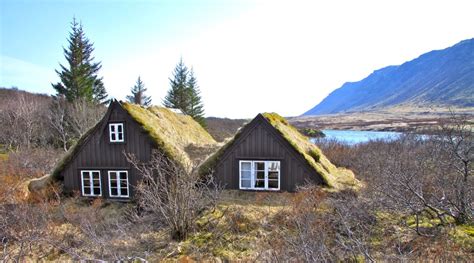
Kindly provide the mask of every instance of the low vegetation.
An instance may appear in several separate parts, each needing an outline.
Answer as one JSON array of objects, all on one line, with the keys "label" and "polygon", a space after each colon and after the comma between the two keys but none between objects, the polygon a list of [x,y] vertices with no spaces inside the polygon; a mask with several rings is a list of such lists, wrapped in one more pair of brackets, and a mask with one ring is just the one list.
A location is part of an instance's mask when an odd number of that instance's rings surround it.
[{"label": "low vegetation", "polygon": [[323,138],[327,136],[320,130],[312,128],[301,128],[303,129],[299,129],[299,132],[308,137],[313,138]]},{"label": "low vegetation", "polygon": [[[146,165],[134,162],[144,174],[150,174],[148,169],[170,172],[142,184],[136,202],[123,204],[98,199],[64,198],[59,186],[53,184],[41,193],[26,195],[25,182],[50,170],[64,151],[45,148],[13,151],[2,145],[0,151],[0,261],[62,261],[73,260],[178,261],[206,261],[229,260],[256,261],[474,261],[474,225],[472,220],[473,190],[473,167],[472,132],[467,132],[472,124],[460,119],[455,124],[441,127],[437,136],[423,137],[408,135],[394,141],[375,141],[350,147],[334,141],[320,141],[318,147],[333,164],[353,170],[364,186],[358,191],[346,190],[334,192],[310,185],[301,187],[297,193],[280,193],[225,191],[212,187],[205,187],[201,177],[195,177],[195,169],[183,169],[179,166],[168,165],[155,154],[155,163]],[[171,180],[166,179],[168,174],[177,175]],[[317,158],[317,152],[311,154],[311,158]]]}]

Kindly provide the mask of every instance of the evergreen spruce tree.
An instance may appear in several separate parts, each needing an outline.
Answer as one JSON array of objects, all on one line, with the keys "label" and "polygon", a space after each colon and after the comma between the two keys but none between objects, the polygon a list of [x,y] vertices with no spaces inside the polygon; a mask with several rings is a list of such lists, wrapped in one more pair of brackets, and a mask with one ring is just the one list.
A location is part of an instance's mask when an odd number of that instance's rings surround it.
[{"label": "evergreen spruce tree", "polygon": [[164,97],[163,105],[168,108],[173,108],[180,109],[185,115],[189,110],[188,106],[189,104],[189,98],[187,88],[188,68],[184,65],[182,57],[179,62],[176,66],[173,72],[173,78],[170,78],[170,88],[165,98]]},{"label": "evergreen spruce tree", "polygon": [[68,49],[63,48],[68,65],[64,66],[60,64],[61,70],[56,70],[56,72],[60,78],[60,82],[52,85],[59,96],[64,96],[67,100],[71,102],[77,99],[84,99],[87,101],[97,103],[106,103],[107,94],[101,77],[98,77],[97,73],[101,68],[101,62],[94,63],[92,53],[94,50],[93,45],[85,35],[81,24],[77,23],[74,17],[71,27],[72,31],[70,32],[68,41],[69,45]]},{"label": "evergreen spruce tree", "polygon": [[192,67],[189,73],[187,84],[187,91],[189,98],[189,110],[187,114],[190,115],[190,116],[204,127],[206,127],[207,126],[205,121],[204,114],[204,107],[201,99],[199,87],[197,84],[196,76],[195,78],[194,73]]},{"label": "evergreen spruce tree", "polygon": [[150,96],[146,96],[145,93],[147,90],[144,85],[144,84],[139,76],[135,85],[131,89],[131,91],[132,95],[127,95],[126,98],[130,103],[133,103],[138,104],[144,106],[150,106],[151,104],[151,98]]},{"label": "evergreen spruce tree", "polygon": [[201,99],[200,92],[193,69],[190,72],[181,59],[173,71],[173,76],[170,80],[170,88],[163,102],[163,105],[168,108],[176,108],[181,110],[185,114],[190,116],[204,127],[206,127],[204,116],[204,107]]}]

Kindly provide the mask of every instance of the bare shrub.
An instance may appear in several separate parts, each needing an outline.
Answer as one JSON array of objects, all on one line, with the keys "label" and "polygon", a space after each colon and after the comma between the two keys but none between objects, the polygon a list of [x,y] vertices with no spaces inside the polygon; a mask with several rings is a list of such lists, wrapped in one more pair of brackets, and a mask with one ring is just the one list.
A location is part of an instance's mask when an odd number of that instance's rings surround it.
[{"label": "bare shrub", "polygon": [[370,202],[366,200],[362,200],[358,198],[357,194],[351,191],[346,191],[344,192],[333,194],[328,201],[330,206],[333,210],[331,223],[335,229],[335,241],[334,250],[337,251],[337,255],[341,256],[345,260],[350,259],[356,261],[362,257],[367,261],[372,262],[376,262],[372,255],[370,243],[373,236],[373,228],[376,223],[376,218]]},{"label": "bare shrub", "polygon": [[78,99],[71,103],[62,97],[54,97],[51,103],[48,116],[50,128],[55,136],[55,145],[60,145],[64,151],[67,151],[74,141],[83,135],[99,121],[103,116],[106,109],[103,105],[92,103],[83,99]]},{"label": "bare shrub", "polygon": [[202,213],[206,209],[215,207],[221,189],[215,184],[213,179],[210,175],[206,178],[200,177],[197,172],[197,167],[186,167],[168,158],[160,151],[153,151],[151,159],[148,163],[140,163],[133,155],[127,154],[127,159],[139,172],[143,178],[142,182],[136,187],[140,208],[156,216],[157,223],[169,227],[171,239],[180,240],[184,240],[195,227],[195,221]]},{"label": "bare shrub", "polygon": [[379,201],[393,209],[415,215],[416,219],[416,231],[421,234],[419,226],[419,216],[426,210],[435,215],[442,225],[449,224],[449,217],[453,218],[460,223],[472,222],[472,195],[473,185],[472,174],[473,168],[472,164],[473,158],[472,139],[467,139],[460,135],[455,138],[443,134],[436,137],[426,138],[409,136],[391,144],[388,150],[379,157],[384,159],[383,164],[377,174],[379,178],[374,178],[375,188]]},{"label": "bare shrub", "polygon": [[23,91],[12,89],[4,89],[0,88],[0,93],[4,96],[0,98],[0,125],[1,129],[0,136],[0,144],[5,144],[7,149],[20,150],[24,149],[39,148],[50,146],[59,146],[65,150],[72,145],[72,143],[100,120],[106,110],[104,106],[95,104],[79,99],[71,103],[67,102],[62,98],[30,93]]},{"label": "bare shrub", "polygon": [[78,138],[85,134],[88,130],[94,126],[103,116],[106,110],[104,106],[100,104],[95,104],[83,99],[76,99],[72,104],[68,106],[67,110],[68,123],[74,133]]},{"label": "bare shrub", "polygon": [[42,175],[49,172],[53,169],[60,157],[65,153],[60,150],[50,147],[44,147],[42,148],[36,148],[27,150],[23,150],[10,153],[7,162],[11,165],[24,170],[28,177],[34,177]]},{"label": "bare shrub", "polygon": [[324,215],[318,211],[322,202],[325,198],[325,194],[315,189],[311,189],[305,192],[301,191],[293,201],[293,206],[289,213],[285,216],[278,214],[273,223],[279,228],[275,230],[275,235],[270,238],[269,243],[270,247],[274,250],[272,254],[272,260],[284,262],[291,260],[310,262],[325,262],[330,261],[333,257],[328,246],[331,239],[330,232],[331,227],[325,219]]},{"label": "bare shrub", "polygon": [[16,262],[21,262],[32,258],[33,252],[38,256],[37,250],[39,246],[46,245],[49,231],[48,226],[51,219],[51,207],[48,202],[37,204],[20,203],[12,204],[4,204],[0,205],[0,239],[2,248],[2,252],[0,257],[0,261],[5,262],[13,261]]},{"label": "bare shrub", "polygon": [[0,143],[5,144],[11,149],[25,148],[29,149],[35,146],[42,146],[46,145],[51,136],[48,128],[43,121],[47,115],[47,109],[49,101],[49,97],[42,95],[38,95],[20,91],[13,91],[8,94],[9,96],[0,105],[0,126],[2,130],[0,134]]},{"label": "bare shrub", "polygon": [[56,233],[56,239],[62,241],[54,243],[54,246],[76,260],[104,260],[119,261],[130,260],[136,257],[142,257],[147,254],[138,247],[131,248],[130,245],[134,239],[139,239],[138,235],[144,232],[139,229],[142,224],[135,223],[129,215],[133,213],[133,208],[124,204],[111,204],[106,202],[101,199],[96,199],[92,201],[82,201],[78,199],[72,199],[68,206],[61,207],[61,214],[64,219],[63,226],[63,231]]},{"label": "bare shrub", "polygon": [[71,131],[70,125],[68,121],[68,102],[63,98],[57,97],[53,97],[53,101],[51,102],[50,109],[50,114],[48,115],[49,123],[53,133],[57,136],[55,137],[62,147],[64,151],[67,151],[69,147],[74,136],[73,131]]},{"label": "bare shrub", "polygon": [[328,194],[314,186],[308,186],[301,189],[294,199],[290,211],[285,214],[277,214],[273,224],[278,227],[273,236],[269,239],[268,244],[273,250],[272,260],[281,261],[329,262],[337,260],[351,260],[356,261],[361,257],[369,261],[373,261],[370,250],[369,242],[372,225],[376,222],[368,208],[367,204],[361,202],[353,192],[345,192],[337,194]]},{"label": "bare shrub", "polygon": [[358,178],[362,179],[367,185],[363,195],[372,199],[381,208],[416,216],[415,230],[420,234],[434,234],[421,231],[419,219],[424,214],[432,214],[443,225],[449,224],[450,218],[454,218],[458,224],[472,223],[474,182],[473,175],[474,167],[473,163],[474,157],[472,123],[465,116],[453,114],[449,123],[442,124],[434,135],[424,136],[409,134],[391,142],[375,141],[353,146],[349,146],[336,142],[318,142],[325,153],[335,164],[347,167],[355,172]]},{"label": "bare shrub", "polygon": [[463,115],[457,115],[452,113],[451,123],[447,124],[443,123],[440,127],[438,135],[434,137],[434,144],[440,152],[436,156],[439,165],[444,174],[440,180],[444,181],[443,188],[445,193],[441,196],[446,200],[449,205],[444,209],[454,210],[453,216],[459,224],[474,223],[473,218],[474,206],[473,208],[474,176],[474,139],[473,124]]}]

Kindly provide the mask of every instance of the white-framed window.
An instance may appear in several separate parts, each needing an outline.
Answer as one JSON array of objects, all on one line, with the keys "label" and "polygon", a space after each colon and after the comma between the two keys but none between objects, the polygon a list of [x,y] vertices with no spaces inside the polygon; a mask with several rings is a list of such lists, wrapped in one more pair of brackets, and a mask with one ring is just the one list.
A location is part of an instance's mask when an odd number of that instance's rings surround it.
[{"label": "white-framed window", "polygon": [[124,127],[123,123],[110,123],[109,126],[109,136],[110,142],[124,142]]},{"label": "white-framed window", "polygon": [[82,195],[85,196],[102,196],[101,185],[101,178],[100,171],[98,170],[82,170],[81,173],[81,183]]},{"label": "white-framed window", "polygon": [[129,190],[128,171],[122,170],[120,171],[108,171],[109,191],[110,198],[111,197],[129,198]]},{"label": "white-framed window", "polygon": [[280,190],[280,161],[241,160],[239,163],[239,189],[262,190]]}]

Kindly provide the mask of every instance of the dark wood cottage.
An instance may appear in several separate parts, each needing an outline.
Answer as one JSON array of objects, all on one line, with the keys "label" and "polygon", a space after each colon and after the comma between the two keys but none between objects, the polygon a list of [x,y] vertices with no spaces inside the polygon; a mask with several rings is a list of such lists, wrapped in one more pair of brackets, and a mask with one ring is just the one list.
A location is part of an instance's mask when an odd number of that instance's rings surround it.
[{"label": "dark wood cottage", "polygon": [[101,121],[88,131],[66,155],[56,167],[52,174],[52,178],[63,181],[65,192],[77,192],[86,197],[101,197],[115,199],[128,199],[134,197],[134,187],[141,178],[139,173],[127,162],[124,152],[134,154],[142,163],[150,160],[153,148],[164,152],[170,157],[176,156],[177,161],[184,162],[193,161],[186,149],[191,145],[216,145],[214,139],[197,123],[191,117],[176,113],[166,108],[156,107],[144,108],[135,104],[123,103],[114,100],[110,104],[107,112]]},{"label": "dark wood cottage", "polygon": [[227,189],[275,191],[295,191],[299,185],[303,185],[307,183],[314,183],[333,188],[351,187],[359,184],[351,171],[334,166],[322,153],[318,147],[309,141],[309,139],[300,133],[283,118],[276,113],[266,113],[258,115],[249,123],[240,130],[237,135],[204,163],[200,169],[201,173],[213,172],[217,181]]}]

